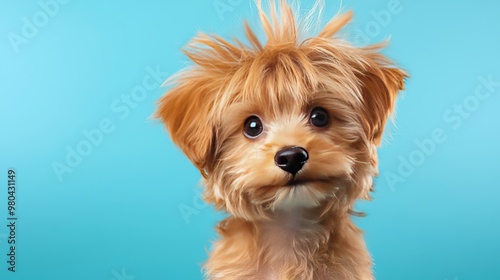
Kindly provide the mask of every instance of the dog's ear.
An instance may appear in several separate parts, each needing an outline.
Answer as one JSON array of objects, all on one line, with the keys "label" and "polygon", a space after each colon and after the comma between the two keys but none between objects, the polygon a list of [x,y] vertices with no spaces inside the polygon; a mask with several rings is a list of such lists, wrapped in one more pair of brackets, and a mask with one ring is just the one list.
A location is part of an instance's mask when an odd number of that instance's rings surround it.
[{"label": "dog's ear", "polygon": [[361,115],[364,127],[368,137],[375,145],[379,145],[381,140],[386,121],[393,112],[397,95],[399,91],[404,89],[404,81],[408,76],[404,70],[393,67],[391,62],[380,53],[373,52],[371,48],[366,56],[365,64],[358,72],[357,76],[361,84],[361,91],[363,103]]},{"label": "dog's ear", "polygon": [[[379,145],[386,121],[393,111],[397,94],[399,91],[404,89],[404,80],[407,76],[406,72],[392,66],[392,62],[378,51],[385,46],[385,43],[374,45],[359,49],[360,53],[354,54],[359,57],[353,64],[357,77],[361,84],[361,91],[363,103],[361,114],[364,128],[369,138],[374,144]],[[351,20],[353,15],[351,11],[347,13],[334,17],[325,27],[318,36],[321,38],[331,38]]]},{"label": "dog's ear", "polygon": [[175,86],[168,91],[159,101],[158,108],[154,116],[160,119],[168,130],[174,143],[179,146],[194,165],[200,170],[201,173],[205,178],[207,165],[210,160],[211,149],[214,139],[214,122],[211,116],[212,108],[214,100],[213,88],[209,88],[211,84],[203,78],[186,77],[182,77]]},{"label": "dog's ear", "polygon": [[[232,44],[218,36],[210,36],[203,34],[198,34],[187,46],[182,52],[196,65],[183,70],[169,79],[173,86],[160,100],[155,116],[163,121],[174,143],[179,146],[186,155],[200,171],[205,178],[210,171],[216,147],[215,142],[218,119],[220,119],[220,110],[216,112],[214,108],[220,87],[228,82],[227,78],[237,67],[245,55],[248,55],[248,51],[241,48],[241,44],[238,40],[236,45]],[[247,33],[252,42],[252,33],[248,28]]]}]

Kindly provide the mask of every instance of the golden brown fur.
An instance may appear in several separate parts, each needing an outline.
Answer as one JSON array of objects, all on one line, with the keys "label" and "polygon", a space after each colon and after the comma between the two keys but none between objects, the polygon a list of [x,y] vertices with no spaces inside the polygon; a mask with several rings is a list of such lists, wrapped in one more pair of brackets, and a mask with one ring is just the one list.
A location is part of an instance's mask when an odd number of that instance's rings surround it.
[{"label": "golden brown fur", "polygon": [[[216,243],[204,268],[208,279],[372,279],[371,258],[365,247],[361,232],[350,219],[355,200],[368,198],[377,170],[377,147],[380,143],[385,122],[393,109],[397,93],[402,89],[405,72],[394,67],[390,61],[378,52],[382,45],[357,48],[334,35],[351,19],[351,13],[336,17],[316,36],[301,41],[298,27],[291,9],[284,1],[280,1],[279,9],[272,4],[270,15],[264,13],[258,0],[257,5],[267,41],[264,45],[245,23],[246,35],[250,45],[245,45],[237,40],[231,43],[217,36],[198,35],[184,52],[196,64],[173,77],[171,90],[160,100],[156,115],[164,122],[173,140],[200,170],[204,178],[206,201],[229,213],[230,217],[221,222],[217,228],[220,238]],[[284,146],[302,146],[309,152],[309,160],[295,177],[302,183],[290,187],[291,175],[278,168],[273,159],[277,151]],[[264,125],[263,134],[254,139],[247,139],[242,132],[244,120],[251,115],[260,116]],[[308,122],[309,111],[316,106],[324,107],[332,118],[326,128],[312,127]]]}]

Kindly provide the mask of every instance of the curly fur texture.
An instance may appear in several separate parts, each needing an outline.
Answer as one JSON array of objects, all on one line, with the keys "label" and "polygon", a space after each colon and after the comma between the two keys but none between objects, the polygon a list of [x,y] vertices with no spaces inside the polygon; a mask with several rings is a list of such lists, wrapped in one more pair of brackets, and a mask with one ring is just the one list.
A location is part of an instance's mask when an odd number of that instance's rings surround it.
[{"label": "curly fur texture", "polygon": [[[385,123],[393,110],[397,94],[403,87],[406,74],[379,52],[381,45],[357,48],[337,36],[338,31],[351,19],[351,12],[333,18],[318,35],[301,40],[300,29],[290,6],[282,0],[277,7],[271,0],[270,12],[266,14],[258,1],[257,6],[267,41],[263,45],[245,22],[245,30],[249,46],[237,40],[233,44],[218,36],[197,35],[184,52],[194,62],[194,66],[182,71],[170,80],[171,87],[166,95],[160,99],[156,115],[166,126],[173,140],[199,169],[204,178],[205,200],[231,215],[216,227],[221,238],[216,242],[204,269],[208,279],[372,279],[371,260],[360,231],[350,219],[356,199],[368,199],[377,170],[377,147],[380,143]],[[309,160],[294,178],[275,165],[274,156],[279,149],[287,146],[302,146],[309,152]],[[259,116],[263,123],[264,132],[256,139],[248,139],[242,132],[245,119],[252,115]],[[313,127],[309,122],[310,109],[320,106],[327,110],[331,119],[327,127],[321,128]]]}]

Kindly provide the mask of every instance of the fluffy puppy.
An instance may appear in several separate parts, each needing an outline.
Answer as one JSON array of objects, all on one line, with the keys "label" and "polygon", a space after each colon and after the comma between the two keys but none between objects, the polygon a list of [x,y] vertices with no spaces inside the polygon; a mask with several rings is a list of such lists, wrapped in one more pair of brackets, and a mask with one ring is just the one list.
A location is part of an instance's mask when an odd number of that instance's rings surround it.
[{"label": "fluffy puppy", "polygon": [[267,40],[263,45],[245,22],[245,32],[249,45],[236,40],[232,43],[218,36],[197,35],[184,52],[195,64],[171,78],[171,89],[160,99],[156,115],[166,125],[171,137],[202,174],[206,201],[230,215],[217,226],[220,238],[214,245],[204,269],[208,279],[372,279],[371,260],[360,231],[350,219],[356,199],[368,199],[377,171],[377,147],[380,143],[385,123],[392,112],[397,94],[402,88],[406,74],[379,52],[381,45],[357,48],[335,35],[351,18],[351,12],[335,17],[315,36],[302,40],[291,7],[282,0],[277,8],[271,0],[270,13],[265,13],[257,0],[258,11]]}]

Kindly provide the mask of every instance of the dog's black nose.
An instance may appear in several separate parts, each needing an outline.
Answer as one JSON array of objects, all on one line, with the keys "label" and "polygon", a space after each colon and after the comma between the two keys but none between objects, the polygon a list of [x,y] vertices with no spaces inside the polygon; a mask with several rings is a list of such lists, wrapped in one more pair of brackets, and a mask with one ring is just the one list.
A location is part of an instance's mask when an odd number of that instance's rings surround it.
[{"label": "dog's black nose", "polygon": [[308,153],[304,148],[295,146],[293,147],[286,147],[277,152],[275,156],[275,164],[283,170],[294,175],[301,169],[308,159]]}]

